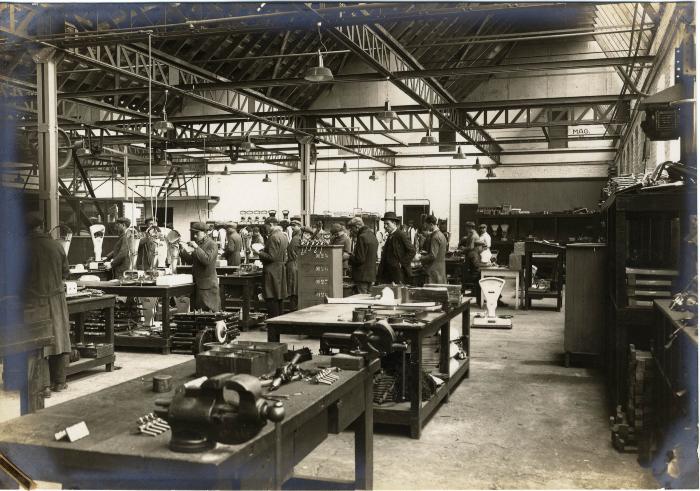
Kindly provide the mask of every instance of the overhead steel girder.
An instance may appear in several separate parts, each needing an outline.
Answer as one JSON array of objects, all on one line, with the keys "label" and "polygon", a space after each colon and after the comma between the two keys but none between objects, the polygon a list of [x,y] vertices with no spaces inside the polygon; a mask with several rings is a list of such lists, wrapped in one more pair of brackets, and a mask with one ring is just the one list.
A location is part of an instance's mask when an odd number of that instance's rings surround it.
[{"label": "overhead steel girder", "polygon": [[[314,137],[313,133],[279,122],[273,118],[258,117],[253,113],[257,111],[270,111],[278,108],[264,100],[227,89],[196,88],[212,82],[201,74],[184,68],[160,57],[151,55],[150,61],[147,53],[129,46],[118,45],[114,47],[87,48],[88,55],[83,55],[73,51],[63,50],[67,56],[115,73],[126,76],[145,84],[149,82],[148,66],[152,63],[152,71],[151,85],[169,90],[173,93],[214,108],[230,113],[303,137]],[[325,142],[340,149],[393,166],[395,153],[387,150],[376,152],[365,152],[361,150],[353,150],[340,144],[335,138],[328,138]],[[192,85],[191,91],[172,85],[173,81],[185,86]],[[345,139],[352,140],[352,134]]]}]

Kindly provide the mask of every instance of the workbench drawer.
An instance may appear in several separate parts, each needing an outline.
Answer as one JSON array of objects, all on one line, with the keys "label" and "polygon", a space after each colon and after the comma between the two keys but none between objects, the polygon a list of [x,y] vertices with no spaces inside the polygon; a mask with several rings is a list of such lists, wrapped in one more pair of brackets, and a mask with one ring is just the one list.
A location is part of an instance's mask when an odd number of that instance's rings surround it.
[{"label": "workbench drawer", "polygon": [[344,430],[363,412],[365,405],[365,395],[363,390],[360,389],[349,392],[341,397],[337,402],[329,407],[328,432],[337,434]]}]

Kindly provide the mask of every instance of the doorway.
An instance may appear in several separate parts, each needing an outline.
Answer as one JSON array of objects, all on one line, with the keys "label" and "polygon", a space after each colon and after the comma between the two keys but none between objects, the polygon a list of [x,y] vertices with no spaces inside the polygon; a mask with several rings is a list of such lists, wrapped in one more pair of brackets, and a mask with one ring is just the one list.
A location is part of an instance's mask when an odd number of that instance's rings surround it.
[{"label": "doorway", "polygon": [[[171,229],[173,228],[172,225],[174,222],[173,207],[158,207],[156,210],[156,215],[157,223],[161,226],[167,227]],[[167,213],[167,224],[166,221],[166,211]]]},{"label": "doorway", "polygon": [[476,225],[477,221],[477,214],[478,204],[459,204],[459,236],[458,240],[466,235],[465,223],[468,221],[473,221]]},{"label": "doorway", "polygon": [[427,204],[423,205],[403,205],[403,224],[408,225],[413,223],[414,227],[418,229],[420,227],[422,220],[421,220],[424,215],[428,215],[430,212],[430,206]]}]

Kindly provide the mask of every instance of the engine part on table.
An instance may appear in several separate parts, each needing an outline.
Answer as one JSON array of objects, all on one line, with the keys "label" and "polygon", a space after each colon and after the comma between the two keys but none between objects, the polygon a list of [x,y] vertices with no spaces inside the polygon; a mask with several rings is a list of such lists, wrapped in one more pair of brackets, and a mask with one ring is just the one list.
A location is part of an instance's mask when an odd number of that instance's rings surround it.
[{"label": "engine part on table", "polygon": [[56,432],[54,436],[56,441],[66,439],[72,443],[89,435],[90,434],[87,426],[85,422],[83,421],[80,422],[67,427],[63,430]]},{"label": "engine part on table", "polygon": [[207,312],[177,313],[172,316],[175,326],[172,338],[172,349],[173,353],[197,354],[205,350],[207,344],[215,342],[223,344],[231,341],[240,335],[240,317],[238,312]]},{"label": "engine part on table", "polygon": [[150,413],[137,419],[138,430],[142,434],[153,436],[157,436],[170,430],[169,424],[164,420],[158,417],[154,413]]},{"label": "engine part on table", "polygon": [[365,322],[362,326],[350,334],[334,333],[324,333],[321,337],[321,349],[322,353],[331,353],[331,349],[337,349],[351,354],[357,356],[361,356],[367,360],[375,359],[385,354],[396,351],[404,351],[407,349],[405,343],[399,341],[396,334],[387,321],[383,320],[381,321]]},{"label": "engine part on table", "polygon": [[169,375],[153,375],[153,391],[157,393],[161,393],[168,392],[172,389],[172,377]]},{"label": "engine part on table", "polygon": [[[202,377],[192,380],[177,388],[174,397],[170,400],[157,400],[155,415],[167,421],[172,429],[172,435],[169,447],[172,451],[190,453],[201,452],[214,448],[217,442],[228,444],[238,444],[243,443],[256,436],[268,421],[279,422],[284,418],[285,411],[282,402],[270,403],[262,398],[262,385],[256,377],[245,374],[222,374],[210,378]],[[237,400],[225,396],[225,390],[237,392]]]},{"label": "engine part on table", "polygon": [[72,348],[69,354],[69,363],[73,363],[79,361],[80,359],[80,353],[76,348]]},{"label": "engine part on table", "polygon": [[374,378],[373,383],[373,399],[374,403],[380,404],[397,400],[396,388],[397,382],[396,377],[387,374],[383,372],[379,372]]},{"label": "engine part on table", "polygon": [[353,310],[352,317],[352,322],[365,322],[370,321],[376,319],[376,314],[374,310],[370,307],[358,307]]},{"label": "engine part on table", "polygon": [[244,373],[256,376],[261,376],[275,371],[285,363],[284,357],[287,352],[287,345],[283,343],[240,341],[227,344],[207,346],[208,349],[196,355],[196,372],[198,376],[206,376],[210,377],[224,373]]},{"label": "engine part on table", "polygon": [[320,384],[331,385],[339,379],[339,377],[336,372],[340,370],[336,367],[329,368],[325,368],[320,370],[314,375],[306,378],[309,383],[316,384]]}]

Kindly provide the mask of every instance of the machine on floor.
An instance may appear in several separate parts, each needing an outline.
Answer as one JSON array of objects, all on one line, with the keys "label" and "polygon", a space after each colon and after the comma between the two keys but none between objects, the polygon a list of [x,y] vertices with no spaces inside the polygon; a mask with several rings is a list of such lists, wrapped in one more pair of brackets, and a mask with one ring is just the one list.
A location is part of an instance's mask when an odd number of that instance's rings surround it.
[{"label": "machine on floor", "polygon": [[484,328],[513,329],[512,316],[497,316],[496,311],[498,303],[505,281],[503,278],[488,277],[480,279],[479,283],[483,298],[486,304],[486,313],[477,313],[472,320],[471,328]]}]

